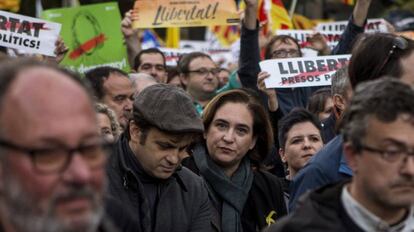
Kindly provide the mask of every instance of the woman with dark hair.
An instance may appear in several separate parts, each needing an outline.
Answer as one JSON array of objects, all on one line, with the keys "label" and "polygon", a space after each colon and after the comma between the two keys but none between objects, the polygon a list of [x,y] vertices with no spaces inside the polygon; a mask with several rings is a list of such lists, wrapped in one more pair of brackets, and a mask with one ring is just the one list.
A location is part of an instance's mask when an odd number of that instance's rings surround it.
[{"label": "woman with dark hair", "polygon": [[203,114],[203,121],[205,129],[203,139],[192,148],[192,156],[185,161],[185,165],[204,178],[207,183],[210,197],[214,210],[213,224],[217,224],[222,232],[259,231],[287,213],[284,201],[282,185],[278,178],[267,172],[262,164],[266,156],[270,151],[273,140],[272,128],[266,111],[254,93],[243,89],[238,89],[222,93],[213,98],[207,105]]},{"label": "woman with dark hair", "polygon": [[309,99],[307,107],[307,111],[308,110],[319,118],[320,122],[321,121],[329,117],[332,111],[333,107],[333,103],[331,95],[331,92],[330,88],[323,88],[314,92]]}]

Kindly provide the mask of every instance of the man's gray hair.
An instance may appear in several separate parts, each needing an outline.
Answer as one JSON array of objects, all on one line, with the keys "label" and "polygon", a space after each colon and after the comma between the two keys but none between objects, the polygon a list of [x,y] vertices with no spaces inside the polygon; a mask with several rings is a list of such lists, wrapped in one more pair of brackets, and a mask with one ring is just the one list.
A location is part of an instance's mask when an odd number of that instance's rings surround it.
[{"label": "man's gray hair", "polygon": [[406,114],[414,119],[414,90],[409,86],[394,78],[388,77],[384,77],[379,79],[362,83],[358,85],[351,101],[351,103],[345,113],[343,121],[342,132],[345,142],[350,142],[357,152],[361,151],[362,147],[362,143],[361,142],[366,134],[368,126],[369,119],[373,117],[383,122],[394,122],[401,114]]},{"label": "man's gray hair", "polygon": [[331,96],[333,96],[336,94],[338,94],[344,97],[346,97],[346,91],[351,88],[348,72],[348,66],[346,66],[339,69],[332,75],[331,82]]}]

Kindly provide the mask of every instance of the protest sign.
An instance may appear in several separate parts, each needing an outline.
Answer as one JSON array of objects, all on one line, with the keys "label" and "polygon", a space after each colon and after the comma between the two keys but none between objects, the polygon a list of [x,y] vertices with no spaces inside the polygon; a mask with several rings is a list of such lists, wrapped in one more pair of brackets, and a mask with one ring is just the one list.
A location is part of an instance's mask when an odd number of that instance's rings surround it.
[{"label": "protest sign", "polygon": [[39,19],[2,11],[0,11],[0,45],[6,47],[24,50],[26,52],[54,56],[55,42],[57,41],[61,28],[60,24]]},{"label": "protest sign", "polygon": [[165,48],[160,48],[162,47],[158,48],[164,53],[166,60],[166,64],[172,66],[176,66],[178,61],[181,56],[195,51],[196,50],[190,49],[183,49]]},{"label": "protest sign", "polygon": [[[388,31],[385,20],[381,18],[377,18],[379,19],[368,19],[365,28],[365,32],[369,33],[382,32],[387,33]],[[348,23],[348,21],[336,21],[338,22],[324,23],[320,23],[316,26],[316,30],[319,31],[333,31],[342,32],[345,30],[346,26]]]},{"label": "protest sign", "polygon": [[203,52],[210,56],[212,60],[218,63],[222,62],[225,60],[232,60],[232,55],[230,50],[210,50],[206,49],[200,50],[192,48],[180,48],[182,49],[166,48],[161,47],[159,48],[164,54],[166,59],[166,63],[167,65],[176,66],[180,57],[186,54],[193,52]]},{"label": "protest sign", "polygon": [[[302,47],[305,47],[309,45],[309,38],[317,32],[310,30],[276,30],[276,34],[279,35],[288,35],[296,39]],[[320,31],[319,33],[324,36],[327,42],[329,47],[332,49],[337,45],[341,37],[342,33],[343,32],[333,31]]]},{"label": "protest sign", "polygon": [[234,0],[212,0],[208,1],[202,0],[136,0],[134,6],[133,14],[132,15],[134,28],[151,28],[174,27],[183,27],[219,25],[237,24],[239,21],[239,16],[237,12],[236,4]]},{"label": "protest sign", "polygon": [[302,87],[321,86],[330,85],[332,75],[337,70],[349,63],[350,55],[338,55],[336,56],[322,56],[305,58],[303,57],[299,58],[277,59],[267,60],[260,62],[261,70],[269,73],[270,77],[264,81],[267,88],[285,88]]},{"label": "protest sign", "polygon": [[126,71],[130,70],[127,59],[126,47],[123,42],[123,37],[119,28],[121,23],[121,18],[117,3],[103,3],[83,6],[74,8],[64,8],[47,10],[42,13],[42,17],[49,20],[61,23],[62,27],[61,35],[65,43],[69,47],[69,51],[61,63],[64,66],[82,73],[99,66],[112,66]]}]

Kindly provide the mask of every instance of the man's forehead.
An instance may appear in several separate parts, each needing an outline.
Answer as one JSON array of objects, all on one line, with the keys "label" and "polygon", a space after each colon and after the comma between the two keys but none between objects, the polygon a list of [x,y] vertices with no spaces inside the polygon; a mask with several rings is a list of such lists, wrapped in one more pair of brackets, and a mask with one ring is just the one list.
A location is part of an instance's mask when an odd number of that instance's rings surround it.
[{"label": "man's forehead", "polygon": [[202,67],[213,68],[217,66],[215,64],[210,58],[206,57],[197,57],[190,61],[189,65],[190,69],[192,67],[196,68],[197,67]]},{"label": "man's forehead", "polygon": [[154,136],[157,140],[165,142],[169,142],[180,146],[185,145],[191,144],[193,140],[194,134],[192,133],[172,133],[161,131],[155,128],[152,128],[153,133],[154,131]]},{"label": "man's forehead", "polygon": [[[62,94],[79,93],[84,93],[84,89],[74,80],[65,74],[53,69],[45,67],[33,67],[25,69],[19,72],[15,80],[10,87],[9,96],[14,97],[27,97],[25,100],[29,101],[33,99],[29,96],[42,97],[47,99],[51,99],[55,95],[61,96]],[[60,91],[64,90],[64,92]]]},{"label": "man's forehead", "polygon": [[163,65],[164,63],[162,55],[158,53],[145,53],[141,55],[140,59],[142,64],[161,64]]},{"label": "man's forehead", "polygon": [[378,141],[379,142],[388,140],[392,140],[410,143],[414,147],[414,141],[411,136],[414,131],[414,115],[404,114],[400,114],[394,121],[390,122],[386,122],[379,119],[375,116],[368,117],[366,133],[365,134],[365,139]]},{"label": "man's forehead", "polygon": [[127,77],[119,74],[111,74],[105,81],[103,85],[106,91],[107,92],[111,92],[109,93],[113,94],[113,92],[128,92],[126,93],[133,91],[133,84],[131,80]]},{"label": "man's forehead", "polygon": [[289,48],[297,50],[298,48],[296,44],[293,40],[289,39],[285,39],[287,40],[279,40],[275,41],[275,42],[272,47],[273,49],[274,50],[284,48]]},{"label": "man's forehead", "polygon": [[[49,128],[56,127],[63,128],[72,122],[69,121],[75,121],[79,119],[86,124],[88,121],[93,129],[95,121],[96,121],[91,101],[84,89],[76,82],[63,74],[48,68],[36,68],[38,67],[25,70],[18,74],[16,81],[10,87],[10,92],[6,94],[1,116],[2,121],[8,121],[5,127],[16,132],[13,136],[21,135],[25,130],[28,134],[34,130],[42,133]],[[12,133],[8,134],[13,137]]]}]

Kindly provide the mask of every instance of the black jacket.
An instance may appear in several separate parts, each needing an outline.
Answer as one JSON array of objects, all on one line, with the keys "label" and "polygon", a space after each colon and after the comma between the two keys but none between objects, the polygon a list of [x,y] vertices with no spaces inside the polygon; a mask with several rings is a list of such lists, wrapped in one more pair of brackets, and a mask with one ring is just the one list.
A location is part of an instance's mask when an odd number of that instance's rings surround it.
[{"label": "black jacket", "polygon": [[[270,224],[275,222],[288,213],[287,211],[284,199],[283,188],[282,184],[276,176],[268,172],[260,170],[254,170],[254,177],[252,186],[249,192],[249,195],[243,210],[241,218],[243,228],[243,232],[252,232],[259,231]],[[189,157],[183,161],[183,165],[187,167],[200,176],[200,173],[198,168],[195,163],[193,158]],[[220,209],[215,206],[214,224],[220,225],[221,215],[221,207]]]},{"label": "black jacket", "polygon": [[363,230],[358,227],[347,214],[343,206],[341,199],[342,188],[346,182],[344,182],[337,184],[331,184],[304,195],[299,201],[297,210],[292,214],[266,229],[265,232],[277,232],[281,231],[298,232],[306,231],[309,232],[323,232],[327,231],[344,232],[352,231],[353,232],[363,232]]},{"label": "black jacket", "polygon": [[[156,217],[150,220],[155,220],[155,225],[153,230],[146,228],[145,231],[154,231],[158,232],[171,231],[177,232],[186,231],[212,231],[211,222],[211,214],[210,204],[206,187],[202,179],[186,168],[182,168],[165,181],[163,181],[160,195],[157,202]],[[127,146],[126,152],[133,154],[129,147],[128,142],[125,136],[121,136],[114,148],[114,152],[109,159],[107,168],[108,180],[108,191],[110,196],[117,199],[123,203],[126,211],[133,213],[135,218],[140,221],[138,223],[142,225],[142,215],[140,215],[140,196],[145,196],[145,193],[140,192],[142,184],[136,175],[132,170],[131,164],[125,161],[125,147]],[[135,231],[140,231],[138,227]]]}]

